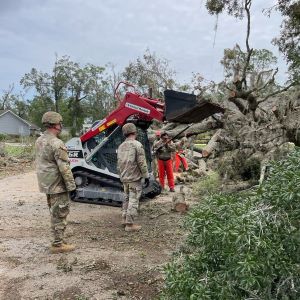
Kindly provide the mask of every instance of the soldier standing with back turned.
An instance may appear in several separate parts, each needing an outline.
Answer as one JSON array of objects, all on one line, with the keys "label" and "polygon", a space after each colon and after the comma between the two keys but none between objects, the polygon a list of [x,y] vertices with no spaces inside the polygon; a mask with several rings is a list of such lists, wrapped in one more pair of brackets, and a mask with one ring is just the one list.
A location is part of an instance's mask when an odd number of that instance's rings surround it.
[{"label": "soldier standing with back turned", "polygon": [[65,243],[63,238],[67,223],[66,218],[69,213],[69,205],[70,199],[69,192],[75,192],[76,187],[72,173],[69,164],[67,150],[63,142],[58,137],[62,129],[62,119],[61,115],[55,112],[49,111],[44,114],[42,118],[42,122],[46,129],[43,135],[37,139],[35,146],[36,150],[36,164],[38,181],[40,192],[45,193],[46,194],[51,216],[51,227],[53,235],[53,241],[49,251],[52,253],[59,253],[72,251],[75,247],[73,245]]},{"label": "soldier standing with back turned", "polygon": [[136,140],[136,135],[137,131],[136,126],[132,123],[127,123],[122,128],[123,135],[127,138],[119,147],[117,155],[118,159],[118,170],[120,175],[120,179],[123,184],[124,190],[126,197],[122,207],[122,224],[125,225],[125,231],[137,231],[141,229],[141,226],[135,223],[134,220],[138,213],[139,201],[142,194],[142,179],[144,178],[146,188],[149,184],[149,177],[145,154],[142,144]]}]

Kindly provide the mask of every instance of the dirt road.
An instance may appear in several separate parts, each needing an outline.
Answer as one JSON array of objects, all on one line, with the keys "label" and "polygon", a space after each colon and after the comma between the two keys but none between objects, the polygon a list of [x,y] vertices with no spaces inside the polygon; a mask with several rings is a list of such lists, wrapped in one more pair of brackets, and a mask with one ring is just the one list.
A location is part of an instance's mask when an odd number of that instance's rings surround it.
[{"label": "dirt road", "polygon": [[171,253],[179,245],[182,235],[180,227],[182,216],[171,212],[171,194],[162,196],[150,202],[141,204],[140,221],[143,226],[142,231],[138,233],[127,233],[120,225],[120,208],[77,203],[72,202],[67,231],[67,240],[77,246],[76,251],[68,254],[49,255],[48,249],[51,238],[50,234],[49,213],[44,195],[39,193],[34,172],[24,174],[5,178],[0,180],[0,299],[8,300],[13,299],[75,299],[79,300],[94,299],[155,299],[162,286],[162,267],[170,258]]}]

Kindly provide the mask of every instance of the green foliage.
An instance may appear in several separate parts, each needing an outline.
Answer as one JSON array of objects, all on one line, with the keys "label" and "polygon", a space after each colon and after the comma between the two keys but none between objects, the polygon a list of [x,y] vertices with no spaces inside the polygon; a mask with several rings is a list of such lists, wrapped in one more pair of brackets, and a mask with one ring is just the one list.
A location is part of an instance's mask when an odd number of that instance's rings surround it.
[{"label": "green foliage", "polygon": [[296,82],[300,82],[300,0],[278,0],[277,10],[280,11],[284,18],[282,23],[281,28],[280,36],[272,41],[277,45],[280,51],[284,54],[286,59],[289,64],[289,73],[290,79]]},{"label": "green foliage", "polygon": [[[254,87],[259,88],[265,85],[265,83],[269,80],[272,73],[272,69],[277,65],[277,59],[272,52],[266,49],[254,49],[250,57],[249,65],[247,59],[248,53],[241,50],[240,46],[236,44],[232,49],[228,48],[224,49],[224,55],[221,64],[223,65],[225,74],[225,80],[229,79],[230,80],[234,79],[234,76],[241,75],[241,70],[243,70],[244,66],[248,64],[247,73],[247,78],[252,88]],[[264,92],[269,92],[265,87]]]},{"label": "green foliage", "polygon": [[213,15],[217,15],[224,12],[225,11],[230,15],[231,15],[237,18],[242,18],[243,16],[243,12],[244,2],[240,0],[225,0],[227,1],[221,0],[207,0],[205,5],[209,13]]},{"label": "green foliage", "polygon": [[266,300],[277,299],[300,299],[300,293],[300,220],[300,150],[296,149],[286,159],[272,164],[269,177],[258,190],[246,193],[230,194],[217,194],[209,196],[190,212],[185,221],[185,227],[189,231],[185,246],[175,257],[173,261],[166,267],[166,281],[162,299],[262,299]]},{"label": "green foliage", "polygon": [[152,87],[153,97],[163,98],[162,90],[174,88],[173,87],[175,84],[174,76],[175,72],[170,68],[168,60],[159,58],[155,53],[151,53],[149,49],[147,49],[142,58],[138,57],[136,61],[130,63],[125,69],[123,73],[123,77],[128,81],[136,85],[143,90],[143,93],[148,93],[148,89]]},{"label": "green foliage", "polygon": [[[299,83],[300,79],[300,0],[277,0],[271,8],[263,11],[271,17],[272,17],[271,11],[275,9],[281,13],[283,17],[280,34],[278,37],[273,40],[273,43],[278,46],[279,50],[284,54],[286,59],[289,64],[289,75],[291,80]],[[245,14],[244,9],[245,1],[237,0],[206,0],[205,6],[210,14],[215,15],[223,13],[242,19]],[[255,1],[249,0],[250,3]]]},{"label": "green foliage", "polygon": [[7,135],[5,134],[0,133],[0,142],[3,141],[5,141],[7,139]]},{"label": "green foliage", "polygon": [[86,117],[91,117],[95,120],[100,118],[107,114],[111,109],[114,102],[112,95],[112,91],[110,77],[104,73],[105,69],[104,67],[87,64],[83,66],[73,61],[67,56],[57,57],[51,72],[45,73],[34,68],[31,69],[30,72],[25,74],[21,80],[21,85],[26,89],[34,89],[36,94],[31,102],[25,107],[18,103],[17,109],[22,111],[26,108],[28,111],[30,121],[41,126],[41,117],[44,112],[51,110],[61,113],[65,126],[72,127],[74,132],[79,132]]},{"label": "green foliage", "polygon": [[219,190],[221,183],[219,175],[217,172],[209,172],[207,176],[201,177],[198,181],[194,183],[192,188],[193,192],[196,197],[200,197],[201,199],[206,196],[209,195],[216,193]]},{"label": "green foliage", "polygon": [[75,137],[76,135],[76,129],[75,128],[71,128],[70,133],[71,137]]},{"label": "green foliage", "polygon": [[50,110],[54,110],[54,104],[51,98],[42,96],[36,96],[30,101],[29,102],[29,121],[30,121],[40,127],[42,127],[41,119],[43,114],[48,111]]}]

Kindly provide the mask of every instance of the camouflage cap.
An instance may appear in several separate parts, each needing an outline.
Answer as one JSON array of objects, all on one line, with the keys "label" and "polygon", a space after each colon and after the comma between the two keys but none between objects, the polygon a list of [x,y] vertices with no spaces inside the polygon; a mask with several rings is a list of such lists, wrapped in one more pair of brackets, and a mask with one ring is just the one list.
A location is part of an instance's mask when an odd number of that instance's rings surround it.
[{"label": "camouflage cap", "polygon": [[63,121],[62,116],[58,113],[53,111],[49,111],[45,113],[44,114],[42,117],[42,123],[45,124],[58,124],[62,122]]},{"label": "camouflage cap", "polygon": [[131,123],[129,123],[125,124],[122,128],[122,131],[124,135],[124,136],[128,136],[129,134],[136,133],[137,131],[135,124]]}]

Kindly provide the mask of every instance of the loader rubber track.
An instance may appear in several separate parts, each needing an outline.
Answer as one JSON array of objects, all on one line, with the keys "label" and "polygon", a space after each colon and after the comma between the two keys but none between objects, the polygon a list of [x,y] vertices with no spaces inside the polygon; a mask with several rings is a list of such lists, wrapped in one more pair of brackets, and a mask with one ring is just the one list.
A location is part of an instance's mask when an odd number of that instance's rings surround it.
[{"label": "loader rubber track", "polygon": [[[123,193],[123,187],[122,183],[106,177],[97,175],[86,171],[78,170],[73,173],[74,177],[79,176],[86,178],[92,179],[95,184],[95,182],[99,183],[99,187],[104,188],[102,187],[112,188],[121,193]],[[101,191],[99,191],[99,197],[88,198],[84,197],[78,197],[78,191],[76,197],[71,200],[78,202],[94,204],[102,205],[115,206],[122,206],[123,200],[116,201],[115,199],[110,199],[106,197],[106,199],[101,198]],[[141,201],[145,201],[153,198],[161,193],[161,188],[158,182],[154,180],[150,180],[149,187],[143,190]],[[78,189],[88,189],[89,185],[83,186],[78,187]],[[115,193],[111,193],[112,196]],[[107,197],[107,192],[106,195]],[[114,198],[116,197],[111,197]]]},{"label": "loader rubber track", "polygon": [[123,189],[123,187],[122,183],[105,177],[90,173],[91,172],[83,171],[75,171],[73,174],[75,178],[77,175],[95,180],[95,181],[100,182],[108,186],[115,187],[122,189]]}]

